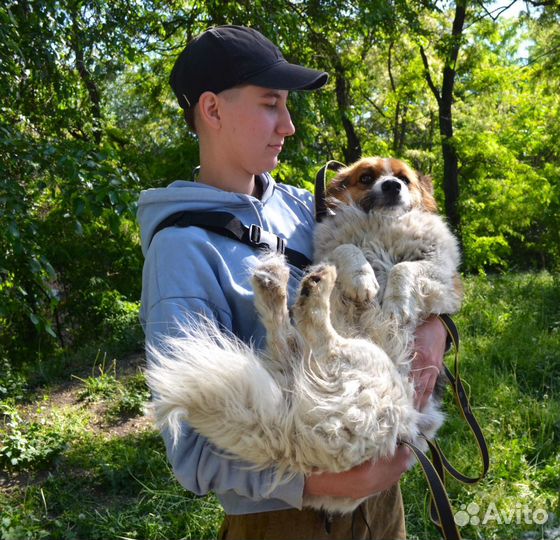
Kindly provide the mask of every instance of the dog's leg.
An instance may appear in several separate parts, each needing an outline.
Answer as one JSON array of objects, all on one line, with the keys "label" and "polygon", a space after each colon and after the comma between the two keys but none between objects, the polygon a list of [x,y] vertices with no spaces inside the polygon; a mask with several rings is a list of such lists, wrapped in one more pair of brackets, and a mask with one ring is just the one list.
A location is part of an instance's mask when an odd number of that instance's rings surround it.
[{"label": "dog's leg", "polygon": [[391,270],[388,276],[387,284],[382,303],[382,309],[386,315],[396,318],[400,325],[415,325],[418,321],[422,311],[422,300],[420,292],[420,278],[425,271],[423,262],[411,262],[407,261],[396,264]]},{"label": "dog's leg", "polygon": [[284,372],[288,366],[290,360],[298,349],[298,337],[295,330],[291,324],[287,304],[287,286],[289,278],[289,268],[285,263],[283,257],[276,255],[268,255],[260,260],[254,271],[252,281],[255,294],[255,307],[266,330],[268,355],[272,368]]},{"label": "dog's leg", "polygon": [[330,318],[330,295],[336,280],[336,271],[333,265],[320,265],[313,268],[302,280],[299,296],[294,307],[294,316],[297,327],[313,351],[315,356],[332,348],[333,341],[340,337],[333,328]]},{"label": "dog's leg", "polygon": [[396,317],[400,324],[407,325],[416,325],[421,318],[433,313],[453,313],[458,309],[460,298],[454,285],[452,274],[446,277],[433,263],[426,261],[408,261],[396,264],[391,270],[388,277],[387,284],[382,303],[383,312],[389,316]]},{"label": "dog's leg", "polygon": [[320,265],[314,268],[302,281],[300,295],[294,307],[296,325],[311,348],[313,354],[303,377],[297,379],[298,389],[294,406],[294,423],[306,429],[300,429],[300,436],[315,459],[329,464],[324,470],[338,471],[347,470],[369,458],[378,458],[392,455],[399,436],[409,440],[415,434],[416,412],[412,405],[412,388],[398,373],[392,361],[382,349],[367,339],[346,339],[337,333],[330,321],[330,295],[336,280],[336,272],[333,266]]},{"label": "dog's leg", "polygon": [[335,265],[337,272],[337,285],[339,285],[342,293],[348,298],[359,303],[368,303],[372,301],[378,293],[379,285],[373,269],[364,256],[362,252],[357,246],[350,244],[344,244],[337,247],[328,257],[328,261]]}]

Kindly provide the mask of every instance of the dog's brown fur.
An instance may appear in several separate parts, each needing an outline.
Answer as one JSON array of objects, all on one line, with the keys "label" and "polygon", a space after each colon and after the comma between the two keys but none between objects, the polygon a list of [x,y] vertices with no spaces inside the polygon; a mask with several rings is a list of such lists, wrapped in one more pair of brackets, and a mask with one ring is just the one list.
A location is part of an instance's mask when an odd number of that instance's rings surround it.
[{"label": "dog's brown fur", "polygon": [[438,209],[433,193],[433,184],[430,177],[417,173],[406,163],[398,159],[390,158],[371,157],[362,159],[340,171],[328,187],[327,195],[338,199],[348,204],[359,203],[370,191],[371,187],[377,180],[390,171],[392,175],[406,183],[410,191],[414,193],[413,202],[413,207],[432,213],[436,213]]}]

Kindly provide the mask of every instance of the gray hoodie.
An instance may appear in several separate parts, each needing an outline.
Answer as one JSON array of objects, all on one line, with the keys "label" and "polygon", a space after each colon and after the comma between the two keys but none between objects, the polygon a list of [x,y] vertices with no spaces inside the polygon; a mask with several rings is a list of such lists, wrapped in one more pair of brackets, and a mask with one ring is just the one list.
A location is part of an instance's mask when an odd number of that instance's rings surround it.
[{"label": "gray hoodie", "polygon": [[[185,322],[187,316],[205,315],[213,319],[247,343],[252,342],[258,347],[264,347],[264,330],[254,309],[250,275],[259,254],[257,250],[238,241],[198,227],[169,227],[152,236],[157,224],[178,210],[231,212],[246,225],[256,224],[286,240],[288,247],[312,258],[313,197],[308,191],[276,183],[267,173],[260,177],[263,184],[263,194],[260,200],[248,195],[228,192],[203,184],[185,181],[176,181],[166,188],[145,190],[140,196],[138,215],[142,237],[142,247],[145,258],[143,274],[141,320],[148,343],[157,344],[158,336],[175,333],[177,322]],[[180,441],[174,447],[167,433],[163,433],[169,459],[178,481],[186,488],[200,496],[214,490],[228,514],[240,514],[302,507],[303,476],[282,483],[271,492],[275,477],[275,470],[253,471],[248,463],[225,458],[205,439],[184,424]],[[293,301],[298,283],[302,276],[301,270],[291,266],[290,301]]]}]

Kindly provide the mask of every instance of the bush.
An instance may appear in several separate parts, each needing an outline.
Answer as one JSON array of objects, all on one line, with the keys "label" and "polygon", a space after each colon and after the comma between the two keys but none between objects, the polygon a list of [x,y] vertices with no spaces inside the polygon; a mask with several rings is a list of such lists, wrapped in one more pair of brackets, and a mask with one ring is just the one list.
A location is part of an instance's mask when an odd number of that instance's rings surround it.
[{"label": "bush", "polygon": [[99,372],[98,376],[91,375],[85,379],[74,375],[73,377],[79,380],[83,383],[83,389],[79,392],[78,397],[80,401],[91,402],[97,402],[114,397],[118,391],[119,384],[116,378],[116,365],[114,360],[107,371],[105,367],[105,358],[102,364],[97,365]]},{"label": "bush", "polygon": [[150,393],[144,376],[141,372],[131,377],[121,384],[119,393],[117,399],[109,408],[109,414],[111,418],[116,418],[139,415],[143,413],[146,405],[150,398]]},{"label": "bush", "polygon": [[116,377],[116,364],[115,360],[107,370],[104,362],[96,367],[100,373],[96,376],[92,375],[86,378],[74,377],[83,383],[83,388],[78,395],[80,400],[86,402],[106,402],[108,406],[107,413],[110,421],[116,421],[124,417],[130,417],[143,414],[146,404],[150,398],[150,393],[143,373],[138,373],[120,380]]},{"label": "bush", "polygon": [[15,402],[22,400],[25,394],[26,385],[27,385],[26,379],[20,372],[16,372],[12,367],[9,361],[5,358],[0,358],[0,402],[10,399]]},{"label": "bush", "polygon": [[49,466],[53,461],[64,449],[66,442],[65,436],[43,419],[38,421],[25,422],[20,415],[16,407],[7,402],[0,402],[0,412],[3,416],[3,424],[0,428],[0,465],[4,468],[10,470],[37,470]]},{"label": "bush", "polygon": [[[0,251],[7,255],[0,266],[0,348],[14,365],[38,354],[47,356],[58,349],[97,335],[100,308],[104,293],[119,291],[120,298],[127,301],[139,299],[141,279],[130,279],[130,275],[140,276],[142,261],[135,218],[136,204],[139,188],[137,176],[122,167],[110,146],[102,148],[88,141],[74,141],[63,138],[40,139],[16,127],[0,124],[0,164],[3,174],[0,178]],[[104,304],[103,315],[107,314],[108,305]]]}]

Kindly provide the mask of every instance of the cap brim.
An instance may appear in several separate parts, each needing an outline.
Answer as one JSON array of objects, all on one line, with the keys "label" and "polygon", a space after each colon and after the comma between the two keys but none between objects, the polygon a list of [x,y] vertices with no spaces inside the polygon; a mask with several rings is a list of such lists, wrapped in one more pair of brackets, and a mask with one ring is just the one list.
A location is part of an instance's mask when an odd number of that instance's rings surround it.
[{"label": "cap brim", "polygon": [[326,84],[328,80],[328,73],[289,63],[284,60],[275,64],[264,71],[250,77],[244,82],[253,84],[267,88],[271,88],[281,90],[315,90],[320,88]]}]

